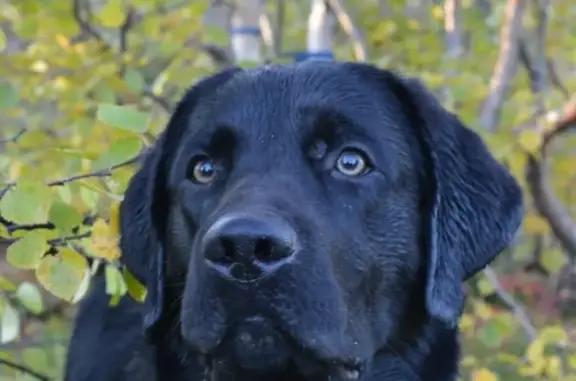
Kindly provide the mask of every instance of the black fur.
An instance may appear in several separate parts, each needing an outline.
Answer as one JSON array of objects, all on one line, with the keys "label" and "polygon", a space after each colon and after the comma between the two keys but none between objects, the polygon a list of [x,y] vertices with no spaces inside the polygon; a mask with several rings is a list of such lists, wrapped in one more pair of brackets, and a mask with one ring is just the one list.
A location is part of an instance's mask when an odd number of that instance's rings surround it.
[{"label": "black fur", "polygon": [[[483,268],[510,242],[522,218],[522,194],[516,181],[490,154],[478,136],[445,110],[419,82],[364,64],[314,61],[246,70],[232,69],[205,79],[191,89],[178,106],[164,134],[129,185],[121,210],[121,245],[123,260],[150,289],[145,305],[126,299],[115,309],[108,309],[101,279],[82,304],[70,348],[67,381],[113,381],[132,378],[141,367],[155,366],[158,381],[215,380],[219,381],[270,380],[455,381],[457,374],[459,354],[457,323],[464,303],[460,284]],[[205,263],[201,242],[208,229],[223,216],[241,212],[254,218],[269,214],[288,223],[298,235],[298,249],[291,262],[253,283],[238,283],[220,275]],[[334,168],[339,154],[348,147],[364,153],[374,169],[359,177],[348,177]],[[199,154],[209,155],[217,165],[216,179],[207,186],[189,181],[189,161]],[[126,369],[128,357],[139,362]],[[88,373],[97,367],[102,373]]]}]

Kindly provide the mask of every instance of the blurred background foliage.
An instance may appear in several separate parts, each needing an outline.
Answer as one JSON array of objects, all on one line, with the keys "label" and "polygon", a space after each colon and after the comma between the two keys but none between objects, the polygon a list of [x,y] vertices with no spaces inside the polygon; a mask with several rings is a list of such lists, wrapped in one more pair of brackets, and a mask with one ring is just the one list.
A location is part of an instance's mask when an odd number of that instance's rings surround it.
[{"label": "blurred background foliage", "polygon": [[[76,302],[83,297],[91,275],[99,265],[105,267],[112,304],[122,297],[143,298],[145,291],[118,262],[117,237],[117,207],[139,157],[165,126],[173,105],[192,82],[231,63],[227,25],[230,7],[222,2],[202,0],[0,0],[0,380],[36,380],[43,375],[60,381],[67,339]],[[576,380],[576,225],[573,220],[576,207],[576,135],[567,133],[576,119],[572,93],[576,90],[576,5],[573,0],[446,0],[358,0],[345,2],[327,1],[341,26],[334,28],[332,47],[337,60],[366,59],[376,65],[421,77],[445,104],[485,138],[494,154],[510,168],[525,190],[526,217],[515,241],[488,269],[465,284],[469,297],[462,321],[463,341],[462,380],[488,381],[551,380]],[[306,50],[310,1],[266,1],[265,10],[273,35],[264,52],[266,61],[291,61],[295,53]]]}]

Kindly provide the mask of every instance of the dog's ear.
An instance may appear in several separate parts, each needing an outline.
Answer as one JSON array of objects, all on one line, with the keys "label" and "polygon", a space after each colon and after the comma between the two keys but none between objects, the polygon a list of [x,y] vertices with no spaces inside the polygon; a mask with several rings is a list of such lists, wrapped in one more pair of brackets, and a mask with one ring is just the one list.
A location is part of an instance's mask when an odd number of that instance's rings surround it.
[{"label": "dog's ear", "polygon": [[164,308],[164,277],[165,257],[164,252],[165,232],[170,201],[167,187],[167,178],[175,153],[183,135],[189,126],[189,119],[200,100],[212,94],[238,72],[240,68],[229,68],[200,81],[187,92],[177,105],[164,131],[144,159],[140,168],[130,180],[119,210],[120,218],[120,238],[121,260],[135,277],[147,287],[147,295],[144,304],[144,327],[147,332],[161,319]]},{"label": "dog's ear", "polygon": [[452,325],[456,324],[462,311],[464,300],[461,284],[489,264],[511,241],[520,225],[523,215],[523,197],[518,183],[505,167],[494,158],[478,135],[467,127],[453,114],[447,111],[429,91],[418,80],[403,78],[388,71],[373,68],[359,71],[371,72],[371,83],[380,83],[398,98],[405,114],[412,123],[423,147],[424,160],[429,161],[434,198],[432,202],[429,225],[428,276],[426,287],[426,303],[430,315]]}]

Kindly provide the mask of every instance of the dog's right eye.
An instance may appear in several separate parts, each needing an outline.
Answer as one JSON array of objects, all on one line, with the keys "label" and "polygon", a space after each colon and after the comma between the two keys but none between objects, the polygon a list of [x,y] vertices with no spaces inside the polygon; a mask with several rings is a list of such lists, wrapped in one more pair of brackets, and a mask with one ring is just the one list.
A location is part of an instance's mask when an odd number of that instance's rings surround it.
[{"label": "dog's right eye", "polygon": [[204,185],[212,182],[216,176],[216,166],[210,158],[206,156],[200,156],[191,160],[189,164],[188,168],[187,178],[191,181],[195,183]]},{"label": "dog's right eye", "polygon": [[336,162],[336,169],[341,173],[347,176],[352,177],[356,177],[364,175],[371,171],[371,166],[369,160],[363,152],[353,149],[349,149],[342,152],[338,158]]}]

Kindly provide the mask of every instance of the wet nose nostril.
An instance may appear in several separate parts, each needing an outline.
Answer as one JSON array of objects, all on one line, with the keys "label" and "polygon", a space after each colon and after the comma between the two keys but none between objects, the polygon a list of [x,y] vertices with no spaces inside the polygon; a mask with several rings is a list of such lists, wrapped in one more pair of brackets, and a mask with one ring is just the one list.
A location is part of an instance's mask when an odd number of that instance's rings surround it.
[{"label": "wet nose nostril", "polygon": [[256,259],[266,263],[269,262],[274,262],[282,259],[292,254],[292,248],[287,244],[279,240],[269,237],[261,237],[256,241],[254,249],[254,254]]},{"label": "wet nose nostril", "polygon": [[235,251],[236,251],[234,242],[230,239],[226,237],[224,237],[220,239],[220,243],[222,250],[222,257],[221,259],[222,263],[227,264],[232,264],[235,260]]},{"label": "wet nose nostril", "polygon": [[255,257],[259,260],[266,261],[270,260],[273,255],[272,250],[272,245],[268,237],[264,237],[257,240],[255,246],[254,251]]},{"label": "wet nose nostril", "polygon": [[276,271],[295,251],[295,232],[285,221],[276,218],[266,219],[258,219],[234,216],[224,218],[214,224],[205,235],[203,241],[203,249],[205,258],[215,270],[233,278],[245,279],[249,276],[254,278]]}]

